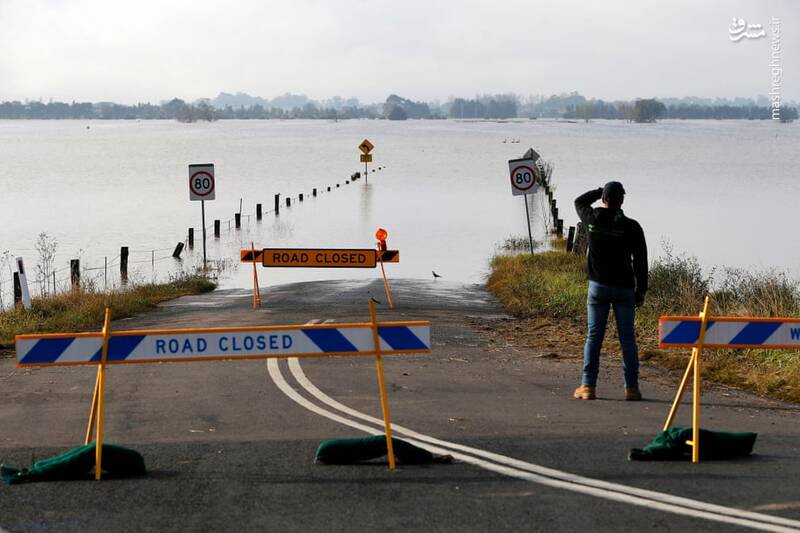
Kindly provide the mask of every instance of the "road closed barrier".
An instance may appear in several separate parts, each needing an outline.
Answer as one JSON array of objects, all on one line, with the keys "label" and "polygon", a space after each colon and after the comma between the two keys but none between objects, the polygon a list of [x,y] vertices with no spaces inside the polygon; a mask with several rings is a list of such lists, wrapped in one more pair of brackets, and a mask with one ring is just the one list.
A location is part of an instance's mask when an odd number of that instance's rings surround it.
[{"label": "road closed barrier", "polygon": [[[250,249],[244,249],[240,251],[240,262],[261,262],[264,267],[313,268],[373,268],[380,265],[385,290],[389,306],[393,308],[393,304],[383,263],[399,263],[400,257],[399,250],[388,250],[386,242],[389,233],[384,228],[379,228],[376,232],[377,245],[376,249],[340,249],[318,248],[264,248],[257,251],[252,244]],[[260,306],[260,297],[258,297],[258,278],[254,270],[254,307]]]},{"label": "road closed barrier", "polygon": [[370,300],[370,322],[356,323],[144,330],[111,331],[111,312],[107,309],[102,332],[19,335],[15,336],[17,367],[84,365],[98,366],[85,443],[89,444],[94,433],[96,444],[95,478],[99,480],[101,473],[105,382],[105,370],[108,365],[172,362],[223,361],[300,357],[374,356],[376,360],[380,399],[384,417],[390,468],[396,467],[391,444],[391,424],[381,356],[431,353],[430,322],[424,321],[378,322],[374,301]]},{"label": "road closed barrier", "polygon": [[693,439],[686,443],[692,447],[692,463],[699,462],[700,399],[701,381],[701,357],[703,349],[744,349],[748,348],[767,349],[800,349],[800,318],[720,317],[709,316],[710,297],[706,297],[703,310],[698,316],[662,316],[659,320],[659,347],[692,348],[689,363],[683,376],[663,429],[666,431],[671,426],[691,374],[693,378]]}]

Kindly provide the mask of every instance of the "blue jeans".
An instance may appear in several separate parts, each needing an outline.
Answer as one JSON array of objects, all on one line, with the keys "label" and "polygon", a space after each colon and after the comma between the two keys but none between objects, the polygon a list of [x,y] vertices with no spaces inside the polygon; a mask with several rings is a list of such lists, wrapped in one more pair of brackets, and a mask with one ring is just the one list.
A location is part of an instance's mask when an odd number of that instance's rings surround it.
[{"label": "blue jeans", "polygon": [[605,285],[590,280],[587,299],[588,323],[588,331],[586,343],[584,348],[583,385],[596,386],[599,368],[600,354],[605,332],[610,308],[613,306],[617,329],[623,356],[623,366],[625,386],[629,388],[638,388],[638,371],[639,367],[638,352],[634,327],[635,309],[635,297],[633,289]]}]

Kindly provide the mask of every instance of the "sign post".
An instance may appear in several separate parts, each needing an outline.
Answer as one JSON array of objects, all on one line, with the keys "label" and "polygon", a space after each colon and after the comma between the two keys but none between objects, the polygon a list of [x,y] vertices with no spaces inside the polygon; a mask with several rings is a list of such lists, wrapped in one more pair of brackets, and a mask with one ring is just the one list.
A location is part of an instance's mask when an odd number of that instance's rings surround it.
[{"label": "sign post", "polygon": [[189,191],[190,201],[201,201],[202,236],[203,240],[203,267],[205,272],[207,266],[206,237],[205,212],[204,204],[206,200],[215,200],[215,177],[213,164],[191,164],[189,167]]},{"label": "sign post", "polygon": [[370,153],[374,147],[374,146],[369,140],[365,138],[359,146],[359,150],[363,153],[360,156],[360,161],[365,164],[365,183],[368,183],[368,163],[372,161],[372,156]]},{"label": "sign post", "polygon": [[536,167],[535,163],[539,156],[532,150],[533,158],[508,160],[509,166],[512,195],[523,195],[525,200],[526,216],[529,238],[530,252],[533,253],[533,243],[528,202],[528,194],[535,193],[538,188]]}]

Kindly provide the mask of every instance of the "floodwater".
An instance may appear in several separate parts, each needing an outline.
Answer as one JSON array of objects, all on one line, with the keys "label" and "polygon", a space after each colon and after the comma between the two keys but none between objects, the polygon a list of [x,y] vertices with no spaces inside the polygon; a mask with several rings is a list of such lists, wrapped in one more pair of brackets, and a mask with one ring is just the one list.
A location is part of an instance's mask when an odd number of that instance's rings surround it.
[{"label": "floodwater", "polygon": [[[217,240],[209,230],[208,257],[227,261],[222,281],[224,287],[248,287],[252,281],[252,266],[237,263],[242,247],[300,247],[371,248],[377,227],[389,230],[388,246],[401,252],[401,263],[386,265],[389,278],[432,278],[432,269],[450,281],[478,283],[485,278],[490,257],[506,237],[527,235],[523,197],[512,197],[506,162],[532,147],[554,165],[555,194],[566,227],[577,222],[571,202],[576,195],[616,178],[627,187],[626,213],[643,223],[652,255],[662,254],[662,242],[668,241],[675,251],[697,256],[704,266],[778,267],[799,275],[800,251],[793,238],[800,140],[799,125],[757,121],[667,121],[650,125],[607,121],[579,123],[548,121],[489,122],[355,120],[351,121],[226,121],[192,124],[161,121],[0,121],[0,159],[3,168],[0,252],[24,256],[30,279],[40,258],[33,244],[42,231],[57,240],[55,265],[59,285],[67,285],[70,259],[80,257],[84,276],[100,286],[117,284],[119,247],[129,245],[132,277],[139,280],[160,279],[202,263],[200,203],[188,201],[187,164],[212,162],[216,165],[217,199],[206,203],[206,224],[211,230],[214,218],[222,220],[222,237]],[[262,285],[319,279],[361,279],[380,275],[379,271],[362,269],[268,269],[257,267]],[[351,173],[361,170],[357,147],[365,136],[375,144],[373,168],[386,167],[345,186]],[[185,240],[189,226],[196,227],[195,248],[184,252],[180,263],[169,256],[177,243]],[[541,239],[543,201],[531,197],[533,232]],[[0,291],[8,297],[11,276],[8,266],[0,263]],[[280,216],[271,213],[275,193],[282,194]],[[261,222],[255,221],[255,204],[261,202],[267,212]],[[242,230],[231,228],[242,199]],[[292,208],[284,208],[286,195],[292,196]],[[317,199],[310,196],[314,186],[320,191]],[[297,203],[297,193],[304,193],[305,202]],[[104,276],[105,258],[111,265]]]}]

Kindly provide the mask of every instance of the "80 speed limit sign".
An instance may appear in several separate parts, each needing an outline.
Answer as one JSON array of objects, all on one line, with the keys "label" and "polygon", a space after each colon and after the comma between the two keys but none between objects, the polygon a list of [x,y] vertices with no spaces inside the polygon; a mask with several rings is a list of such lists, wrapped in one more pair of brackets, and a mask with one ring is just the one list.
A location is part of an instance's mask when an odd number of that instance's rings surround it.
[{"label": "80 speed limit sign", "polygon": [[189,166],[189,185],[190,201],[215,200],[215,189],[214,164],[194,164]]},{"label": "80 speed limit sign", "polygon": [[510,181],[513,195],[522,195],[534,193],[538,188],[536,167],[534,160],[528,159],[509,160]]}]

